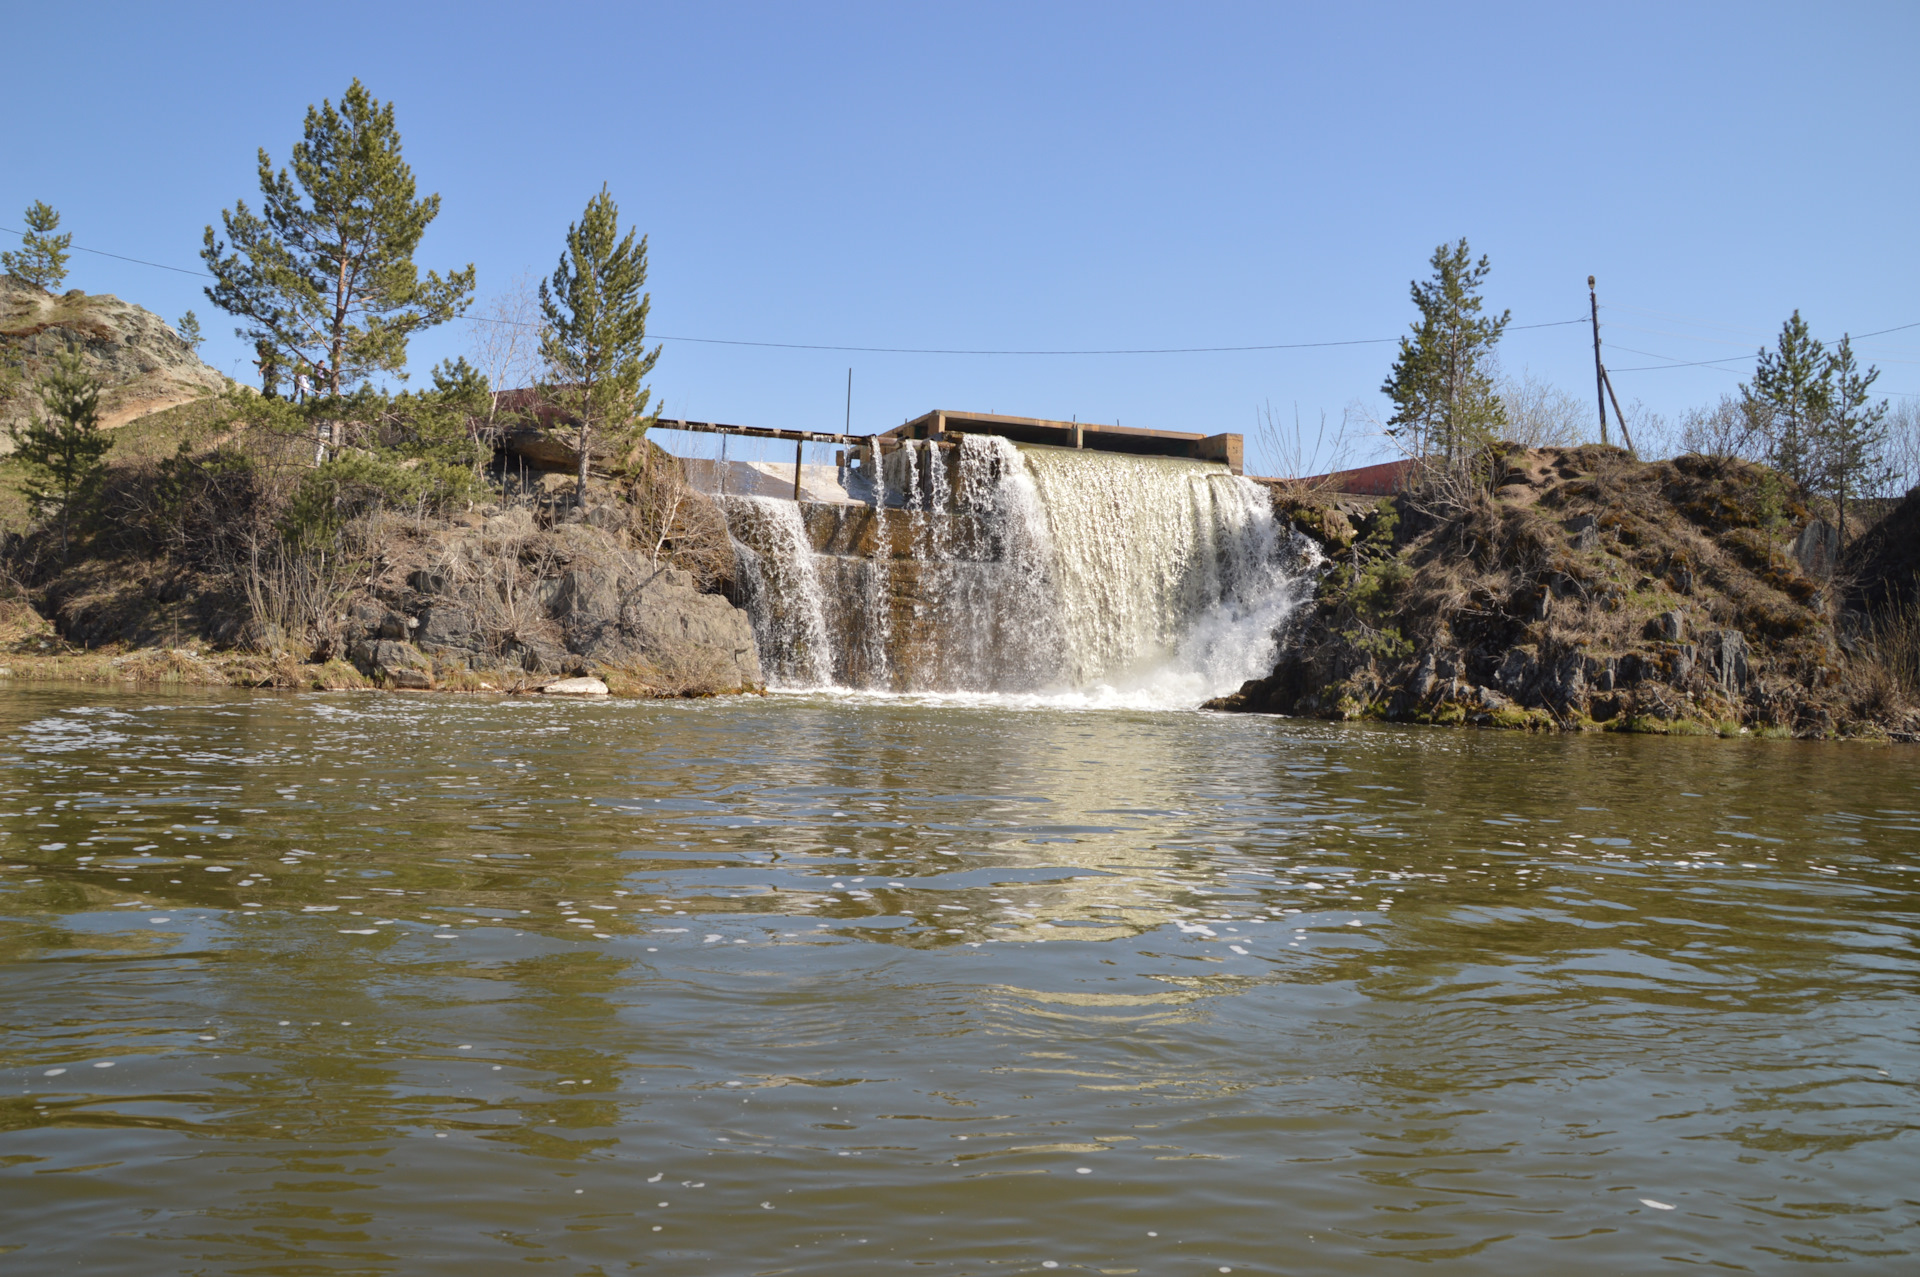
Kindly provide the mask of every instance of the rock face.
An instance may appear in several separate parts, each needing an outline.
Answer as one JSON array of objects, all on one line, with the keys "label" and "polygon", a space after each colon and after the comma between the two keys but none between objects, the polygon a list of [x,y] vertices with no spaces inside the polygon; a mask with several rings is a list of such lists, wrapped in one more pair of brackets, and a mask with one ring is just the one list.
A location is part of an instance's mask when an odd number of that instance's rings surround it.
[{"label": "rock face", "polygon": [[[222,390],[227,379],[201,361],[171,327],[149,311],[109,295],[87,295],[76,290],[57,296],[5,274],[0,276],[0,384],[0,427],[25,421],[40,406],[32,384],[71,344],[103,384],[103,424],[112,426]],[[11,451],[11,442],[0,434],[0,451]]]},{"label": "rock face", "polygon": [[1887,516],[1848,547],[1842,577],[1849,581],[1848,604],[1868,617],[1878,618],[1920,602],[1920,487],[1909,493]]},{"label": "rock face", "polygon": [[387,549],[388,563],[371,590],[351,605],[342,621],[341,647],[360,669],[394,686],[405,686],[418,669],[444,685],[455,669],[554,684],[552,676],[597,677],[617,690],[678,694],[707,694],[756,689],[764,684],[749,616],[720,595],[701,592],[688,572],[651,561],[590,520],[541,529],[524,509],[513,509],[466,525],[437,529]]}]

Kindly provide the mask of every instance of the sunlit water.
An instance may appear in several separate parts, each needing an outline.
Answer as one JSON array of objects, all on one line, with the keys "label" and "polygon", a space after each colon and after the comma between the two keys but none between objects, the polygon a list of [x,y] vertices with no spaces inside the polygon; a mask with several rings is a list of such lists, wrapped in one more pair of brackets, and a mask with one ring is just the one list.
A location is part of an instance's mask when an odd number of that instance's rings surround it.
[{"label": "sunlit water", "polygon": [[115,695],[11,689],[0,703],[0,1007],[0,1272],[243,1274],[1269,1273],[1783,1271],[1817,1260],[1883,1273],[1919,1272],[1915,919],[1920,877],[1920,753],[1894,748],[1369,728],[1187,713],[825,697],[597,704],[364,695]]}]

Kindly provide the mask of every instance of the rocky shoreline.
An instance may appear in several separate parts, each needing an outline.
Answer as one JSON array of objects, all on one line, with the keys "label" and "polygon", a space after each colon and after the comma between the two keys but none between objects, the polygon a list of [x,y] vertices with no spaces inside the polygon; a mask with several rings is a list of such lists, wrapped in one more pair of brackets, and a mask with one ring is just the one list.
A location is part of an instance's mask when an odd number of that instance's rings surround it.
[{"label": "rocky shoreline", "polygon": [[[1277,498],[1298,527],[1323,544],[1330,562],[1314,600],[1296,619],[1273,672],[1207,704],[1222,711],[1526,729],[1920,740],[1920,720],[1874,626],[1879,613],[1850,604],[1848,581],[1896,577],[1912,595],[1912,564],[1885,560],[1913,551],[1902,543],[1862,538],[1857,556],[1819,570],[1795,555],[1785,533],[1817,525],[1807,507],[1791,501],[1763,528],[1767,472],[1746,463],[1694,456],[1642,464],[1616,448],[1509,450],[1490,489],[1453,495],[1416,491],[1347,513],[1321,495],[1283,492]],[[1801,535],[1800,554],[1822,539]]]}]

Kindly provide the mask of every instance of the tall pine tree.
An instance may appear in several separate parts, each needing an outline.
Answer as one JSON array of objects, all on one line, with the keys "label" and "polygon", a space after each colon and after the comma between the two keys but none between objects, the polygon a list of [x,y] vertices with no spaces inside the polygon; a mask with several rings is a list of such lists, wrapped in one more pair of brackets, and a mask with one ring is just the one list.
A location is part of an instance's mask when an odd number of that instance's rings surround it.
[{"label": "tall pine tree", "polygon": [[1810,486],[1816,477],[1818,429],[1827,412],[1832,392],[1832,366],[1824,348],[1796,309],[1783,325],[1775,351],[1760,350],[1754,379],[1740,387],[1742,394],[1764,408],[1753,415],[1770,423],[1770,459],[1775,467],[1792,478],[1797,485]]},{"label": "tall pine tree", "polygon": [[321,392],[335,398],[379,373],[402,371],[411,334],[459,316],[472,295],[475,267],[422,277],[413,260],[419,241],[441,207],[438,194],[416,200],[416,179],[403,157],[392,105],[377,101],[355,78],[337,108],[329,101],[307,111],[303,139],[292,148],[292,171],[275,171],[265,147],[257,155],[262,208],[256,215],[243,200],[221,215],[226,242],[207,226],[201,256],[217,282],[205,292],[213,303],[242,321],[236,331],[279,367],[312,369]]},{"label": "tall pine tree", "polygon": [[659,358],[659,346],[648,352],[644,345],[651,298],[644,290],[647,273],[647,240],[630,229],[620,235],[618,207],[605,185],[589,202],[579,223],[568,226],[565,249],[551,278],[541,282],[538,292],[543,321],[541,355],[548,368],[547,397],[571,419],[576,433],[577,497],[584,503],[590,455],[596,443],[617,446],[635,444],[658,416],[658,407],[649,412],[650,391],[641,385]]},{"label": "tall pine tree", "polygon": [[1490,441],[1506,423],[1505,410],[1493,387],[1491,355],[1511,316],[1506,310],[1497,317],[1482,314],[1480,289],[1491,269],[1485,254],[1475,263],[1464,237],[1453,246],[1439,245],[1429,261],[1434,273],[1428,281],[1412,281],[1410,295],[1421,316],[1412,327],[1412,337],[1401,337],[1399,354],[1382,389],[1395,405],[1387,427],[1416,458],[1438,451],[1451,462],[1476,445]]},{"label": "tall pine tree", "polygon": [[1826,411],[1816,426],[1819,483],[1836,504],[1841,545],[1846,543],[1848,500],[1884,487],[1893,475],[1884,455],[1888,402],[1871,403],[1869,393],[1880,372],[1871,365],[1862,373],[1851,348],[1850,337],[1844,335],[1828,361],[1829,394]]}]

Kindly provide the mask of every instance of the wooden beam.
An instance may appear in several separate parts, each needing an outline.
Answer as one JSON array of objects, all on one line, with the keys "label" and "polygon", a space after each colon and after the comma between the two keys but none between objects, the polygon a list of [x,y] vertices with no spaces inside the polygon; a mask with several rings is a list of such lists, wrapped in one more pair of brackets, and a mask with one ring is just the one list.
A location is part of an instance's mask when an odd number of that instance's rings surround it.
[{"label": "wooden beam", "polygon": [[788,430],[661,418],[654,423],[654,428],[801,442],[855,444],[863,441],[865,437],[839,433]]},{"label": "wooden beam", "polygon": [[[821,443],[863,446],[876,441],[885,449],[898,448],[901,439],[891,434],[872,436],[855,436],[846,434],[743,426],[662,418],[654,422],[654,428],[808,443]],[[941,446],[957,446],[949,440]]]}]

